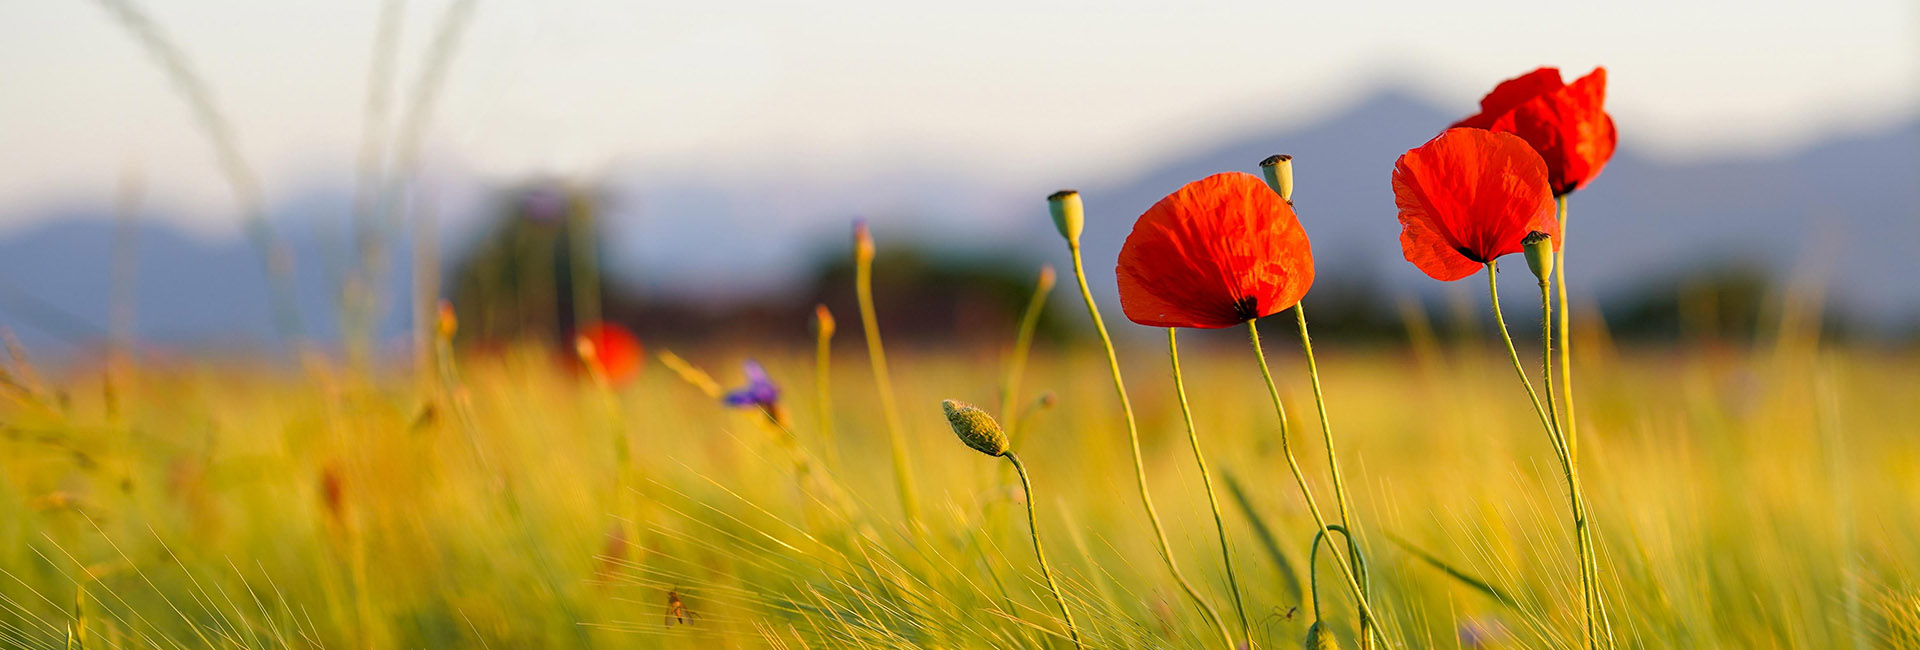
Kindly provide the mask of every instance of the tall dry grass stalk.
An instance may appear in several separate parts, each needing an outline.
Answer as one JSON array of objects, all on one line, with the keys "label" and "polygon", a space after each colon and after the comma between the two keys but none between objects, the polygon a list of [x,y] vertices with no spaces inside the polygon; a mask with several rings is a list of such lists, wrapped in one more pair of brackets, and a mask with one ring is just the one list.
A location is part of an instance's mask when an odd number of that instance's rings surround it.
[{"label": "tall dry grass stalk", "polygon": [[854,228],[856,273],[856,290],[873,374],[889,437],[897,492],[901,507],[909,523],[916,525],[921,521],[917,490],[904,428],[893,392],[875,309],[872,288],[872,265],[875,254],[875,246],[866,221],[857,221]]}]

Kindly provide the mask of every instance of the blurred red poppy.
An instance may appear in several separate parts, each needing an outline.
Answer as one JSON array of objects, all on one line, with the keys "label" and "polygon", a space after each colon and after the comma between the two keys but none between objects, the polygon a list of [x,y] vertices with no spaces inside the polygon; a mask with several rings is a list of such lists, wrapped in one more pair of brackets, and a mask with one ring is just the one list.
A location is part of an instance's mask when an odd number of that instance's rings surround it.
[{"label": "blurred red poppy", "polygon": [[580,349],[582,361],[588,363],[611,383],[615,385],[623,384],[638,374],[643,362],[643,346],[633,334],[620,325],[606,322],[597,322],[579,330],[576,341]]},{"label": "blurred red poppy", "polygon": [[1547,162],[1550,186],[1555,196],[1564,195],[1584,186],[1600,173],[1615,151],[1617,136],[1612,119],[1603,109],[1606,86],[1606,71],[1602,66],[1570,84],[1563,83],[1559,69],[1543,67],[1525,75],[1503,82],[1481,100],[1481,112],[1456,123],[1454,127],[1472,127],[1512,133],[1526,140]]},{"label": "blurred red poppy", "polygon": [[1190,183],[1159,201],[1137,220],[1118,257],[1117,272],[1122,308],[1128,318],[1138,324],[1159,327],[1223,328],[1275,313],[1296,305],[1312,284],[1314,272],[1309,242],[1291,206],[1256,176],[1238,172],[1218,174]]},{"label": "blurred red poppy", "polygon": [[1469,276],[1500,255],[1523,252],[1523,239],[1534,230],[1554,235],[1557,249],[1559,230],[1545,164],[1526,142],[1515,135],[1472,128],[1454,128],[1399,157],[1391,178],[1402,227],[1401,241],[1405,258],[1435,279],[1450,281]]}]

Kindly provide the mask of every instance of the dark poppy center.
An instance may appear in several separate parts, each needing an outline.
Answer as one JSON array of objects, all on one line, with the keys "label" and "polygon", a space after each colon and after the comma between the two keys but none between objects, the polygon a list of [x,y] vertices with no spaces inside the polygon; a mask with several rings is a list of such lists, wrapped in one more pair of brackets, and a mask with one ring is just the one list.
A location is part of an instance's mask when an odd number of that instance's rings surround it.
[{"label": "dark poppy center", "polygon": [[1484,259],[1472,250],[1463,246],[1456,248],[1456,251],[1473,262],[1484,264],[1488,262],[1488,260]]},{"label": "dark poppy center", "polygon": [[1237,318],[1243,321],[1252,319],[1258,317],[1258,301],[1256,297],[1248,296],[1240,299],[1235,302],[1233,306],[1234,312]]}]

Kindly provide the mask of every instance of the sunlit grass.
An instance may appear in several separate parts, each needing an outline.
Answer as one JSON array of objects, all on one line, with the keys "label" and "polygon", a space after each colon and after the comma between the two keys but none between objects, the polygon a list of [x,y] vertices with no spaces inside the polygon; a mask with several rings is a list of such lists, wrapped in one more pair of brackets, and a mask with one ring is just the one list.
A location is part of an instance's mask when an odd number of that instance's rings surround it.
[{"label": "sunlit grass", "polygon": [[[532,346],[460,358],[453,384],[412,385],[409,374],[373,381],[321,367],[302,372],[211,364],[107,373],[83,367],[31,380],[17,368],[0,394],[0,648],[64,648],[77,629],[88,647],[1070,647],[1034,555],[1010,473],[956,443],[938,405],[943,398],[998,402],[1005,369],[994,350],[895,350],[893,376],[924,510],[918,528],[902,518],[885,422],[864,357],[850,338],[832,369],[837,473],[809,416],[783,432],[758,411],[730,410],[656,363],[607,403],[599,388]],[[1920,640],[1920,596],[1912,561],[1920,556],[1920,441],[1915,358],[1873,350],[1712,346],[1611,354],[1598,344],[1580,372],[1583,452],[1612,621],[1629,648],[1882,647]],[[1559,469],[1499,352],[1483,346],[1439,346],[1420,358],[1342,348],[1321,340],[1321,373],[1364,539],[1375,602],[1391,640],[1405,647],[1464,647],[1463,631],[1502,647],[1570,647],[1578,643],[1579,584]],[[1164,571],[1136,497],[1122,416],[1097,348],[1036,348],[1023,385],[1057,399],[1025,420],[1013,444],[1034,475],[1041,537],[1089,647],[1197,647],[1219,636]],[[1181,355],[1202,446],[1216,470],[1256,644],[1294,647],[1311,623],[1303,585],[1313,526],[1276,446],[1274,412],[1242,341],[1192,340]],[[1123,346],[1149,476],[1174,553],[1208,599],[1229,601],[1214,527],[1162,356],[1146,337]],[[748,353],[764,362],[796,413],[813,413],[814,350],[675,349],[725,385]],[[1297,433],[1315,431],[1304,361],[1275,335],[1271,359]],[[1353,609],[1330,562],[1321,567],[1323,608],[1344,644],[1354,643]],[[613,435],[629,435],[634,465],[623,480],[615,464]],[[1302,463],[1320,471],[1318,435],[1295,435]]]}]

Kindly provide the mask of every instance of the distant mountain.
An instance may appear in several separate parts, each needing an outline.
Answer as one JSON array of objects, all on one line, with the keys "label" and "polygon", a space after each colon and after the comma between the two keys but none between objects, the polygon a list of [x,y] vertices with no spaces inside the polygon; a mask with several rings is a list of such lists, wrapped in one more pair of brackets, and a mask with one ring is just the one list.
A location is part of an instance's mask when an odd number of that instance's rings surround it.
[{"label": "distant mountain", "polygon": [[[1587,295],[1603,297],[1660,282],[1676,271],[1725,260],[1751,261],[1778,274],[1812,273],[1825,279],[1835,306],[1878,323],[1912,323],[1920,311],[1920,134],[1920,120],[1893,128],[1839,136],[1781,155],[1720,157],[1676,164],[1639,156],[1632,124],[1622,124],[1622,150],[1592,186],[1572,196],[1570,276]],[[1022,188],[984,182],[943,169],[899,166],[850,183],[828,183],[740,176],[614,177],[607,191],[605,249],[625,284],[647,292],[737,301],[794,290],[820,255],[845,255],[850,217],[869,216],[882,243],[907,237],[932,246],[1051,260],[1064,271],[1067,261],[1040,199],[1056,186],[1046,178]],[[1298,127],[1258,129],[1201,143],[1142,173],[1081,187],[1091,216],[1084,245],[1092,283],[1102,295],[1113,295],[1112,263],[1135,215],[1187,181],[1228,169],[1257,172],[1256,162],[1274,152],[1295,155],[1298,207],[1324,277],[1364,277],[1394,293],[1478,292],[1475,282],[1442,288],[1400,259],[1390,177],[1394,158],[1437,133],[1471,106],[1442,109],[1404,93],[1384,92]],[[259,257],[241,237],[211,240],[189,236],[150,216],[140,222],[136,239],[138,330],[142,339],[190,345],[270,344],[276,339]],[[34,345],[94,338],[107,327],[113,226],[106,208],[82,205],[31,215],[35,226],[0,234],[0,319]],[[299,299],[311,335],[327,341],[337,335],[337,271],[343,263],[347,192],[321,191],[296,196],[273,208],[298,261]],[[404,330],[405,246],[397,246],[384,332],[395,337]],[[467,225],[442,237],[450,246],[471,237],[484,214],[447,214],[444,222]],[[448,202],[486,211],[484,197]],[[1514,277],[1515,299],[1524,301],[1527,282]]]}]

